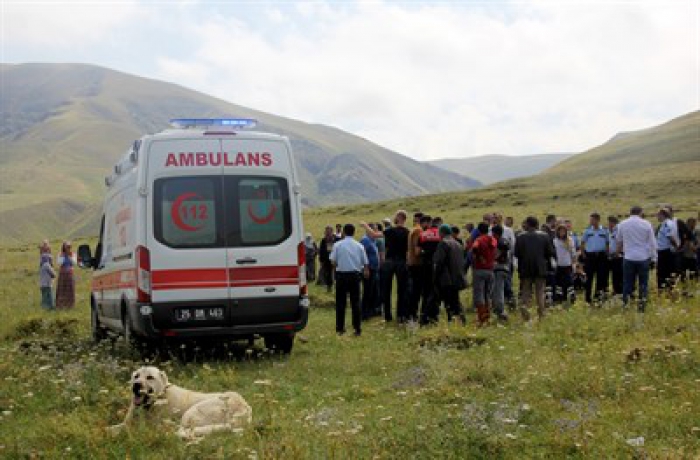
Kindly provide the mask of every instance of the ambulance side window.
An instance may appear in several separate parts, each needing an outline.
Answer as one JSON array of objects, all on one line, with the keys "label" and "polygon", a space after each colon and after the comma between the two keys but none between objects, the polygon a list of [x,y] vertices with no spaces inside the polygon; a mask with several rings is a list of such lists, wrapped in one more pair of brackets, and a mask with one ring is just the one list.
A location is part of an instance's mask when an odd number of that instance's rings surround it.
[{"label": "ambulance side window", "polygon": [[228,246],[270,246],[278,244],[287,239],[291,233],[291,216],[288,183],[285,179],[273,177],[228,177],[226,187],[227,191],[228,235]]},{"label": "ambulance side window", "polygon": [[202,176],[204,177],[180,177],[155,180],[154,211],[154,235],[157,240],[166,245],[175,248],[196,248],[221,246],[220,233],[217,228],[220,213],[221,179],[217,177]]}]

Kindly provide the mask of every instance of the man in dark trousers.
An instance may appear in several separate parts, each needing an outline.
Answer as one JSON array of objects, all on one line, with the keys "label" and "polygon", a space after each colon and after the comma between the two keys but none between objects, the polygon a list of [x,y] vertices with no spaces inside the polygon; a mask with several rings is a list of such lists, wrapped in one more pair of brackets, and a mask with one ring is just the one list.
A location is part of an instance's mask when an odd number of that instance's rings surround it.
[{"label": "man in dark trousers", "polygon": [[593,284],[595,280],[595,298],[600,301],[604,298],[608,285],[608,256],[610,240],[608,230],[600,224],[601,216],[597,213],[590,214],[590,225],[584,232],[582,236],[581,247],[581,256],[584,261],[585,270],[587,278],[586,283],[586,302],[591,304],[593,300]]},{"label": "man in dark trousers", "polygon": [[345,334],[345,315],[348,294],[350,298],[352,316],[352,322],[355,332],[355,336],[360,336],[362,316],[360,306],[360,284],[363,276],[369,278],[369,263],[364,247],[354,239],[355,227],[351,224],[346,224],[343,228],[344,239],[336,243],[333,247],[330,259],[335,267],[336,275],[336,332],[340,335]]},{"label": "man in dark trousers", "polygon": [[418,212],[413,215],[413,228],[410,232],[409,236],[407,254],[407,266],[410,279],[410,292],[407,315],[409,320],[414,321],[418,321],[418,310],[423,291],[424,279],[422,275],[421,250],[419,246],[420,237],[423,230],[425,230],[420,222],[424,213]]},{"label": "man in dark trousers", "polygon": [[455,317],[458,317],[463,325],[466,325],[466,318],[463,313],[458,292],[466,288],[466,281],[464,277],[464,269],[462,248],[451,235],[451,226],[444,224],[440,226],[439,231],[442,241],[438,244],[433,258],[434,266],[434,281],[439,292],[439,296],[445,303],[449,322]]},{"label": "man in dark trousers", "polygon": [[439,314],[439,305],[440,301],[433,279],[433,258],[438,245],[441,240],[437,223],[428,215],[424,215],[421,221],[421,226],[426,229],[422,233],[419,241],[422,257],[422,266],[423,288],[420,321],[422,325],[437,323]]},{"label": "man in dark trousers", "polygon": [[[391,300],[393,279],[396,275],[397,285],[397,300],[396,315],[399,323],[404,323],[408,320],[409,280],[407,265],[407,257],[409,238],[409,231],[405,226],[407,215],[406,211],[400,210],[395,214],[394,224],[383,232],[386,249],[386,253],[381,275],[382,282],[381,293],[384,309],[385,321],[389,322],[393,320]],[[380,238],[383,234],[369,229],[368,234],[373,238]],[[366,223],[362,223],[366,230],[370,227]]]},{"label": "man in dark trousers", "polygon": [[545,313],[545,287],[549,260],[556,254],[551,240],[545,232],[537,230],[539,225],[537,218],[529,216],[524,223],[524,231],[517,237],[514,254],[517,262],[522,294],[522,303],[520,309],[523,319],[528,322],[530,318],[529,309],[534,285],[536,301],[538,309],[538,315],[541,319]]},{"label": "man in dark trousers", "polygon": [[622,295],[623,291],[623,256],[617,252],[618,238],[618,228],[619,220],[617,216],[609,216],[608,219],[609,244],[608,249],[608,257],[609,271],[611,275],[612,285],[612,293],[617,296]]}]

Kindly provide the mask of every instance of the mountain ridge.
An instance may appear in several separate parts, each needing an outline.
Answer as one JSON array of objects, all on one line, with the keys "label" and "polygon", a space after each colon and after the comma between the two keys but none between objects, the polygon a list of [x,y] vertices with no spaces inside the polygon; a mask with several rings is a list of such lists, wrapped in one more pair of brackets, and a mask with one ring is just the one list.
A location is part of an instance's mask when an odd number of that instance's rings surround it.
[{"label": "mountain ridge", "polygon": [[[416,161],[335,127],[295,120],[240,106],[182,86],[87,64],[0,64],[0,73],[3,97],[0,105],[2,150],[0,154],[0,221],[11,220],[5,213],[13,209],[12,221],[2,238],[12,241],[28,235],[21,228],[35,228],[29,221],[39,214],[52,212],[43,204],[58,197],[84,203],[86,211],[104,195],[103,180],[115,162],[134,140],[146,133],[158,132],[167,127],[169,119],[180,117],[244,117],[258,120],[258,130],[288,136],[295,152],[305,206],[313,206],[357,202],[472,188],[480,186],[478,181]],[[69,228],[58,218],[59,226],[46,227],[46,231],[68,232]],[[95,223],[95,217],[86,215],[82,217]],[[344,161],[335,158],[348,155]],[[31,237],[42,237],[37,232]]]},{"label": "mountain ridge", "polygon": [[427,161],[426,163],[476,179],[486,185],[506,180],[535,175],[574,155],[573,153],[547,153],[543,154],[516,156],[493,154],[472,157],[446,158]]}]

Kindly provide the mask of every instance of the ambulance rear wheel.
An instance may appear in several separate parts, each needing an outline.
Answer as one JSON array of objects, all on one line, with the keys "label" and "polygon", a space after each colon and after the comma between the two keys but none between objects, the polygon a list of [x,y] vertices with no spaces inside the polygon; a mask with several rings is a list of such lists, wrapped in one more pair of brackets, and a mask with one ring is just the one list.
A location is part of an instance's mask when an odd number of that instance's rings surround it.
[{"label": "ambulance rear wheel", "polygon": [[94,343],[98,344],[107,338],[107,333],[102,327],[99,322],[99,318],[97,313],[97,309],[93,306],[91,309],[91,335]]},{"label": "ambulance rear wheel", "polygon": [[125,309],[122,316],[123,336],[125,344],[129,347],[140,352],[143,347],[144,343],[140,338],[133,333],[132,322],[129,315],[128,310]]},{"label": "ambulance rear wheel", "polygon": [[294,342],[295,334],[282,333],[284,334],[273,334],[264,336],[265,347],[274,353],[286,354],[290,354],[292,350]]}]

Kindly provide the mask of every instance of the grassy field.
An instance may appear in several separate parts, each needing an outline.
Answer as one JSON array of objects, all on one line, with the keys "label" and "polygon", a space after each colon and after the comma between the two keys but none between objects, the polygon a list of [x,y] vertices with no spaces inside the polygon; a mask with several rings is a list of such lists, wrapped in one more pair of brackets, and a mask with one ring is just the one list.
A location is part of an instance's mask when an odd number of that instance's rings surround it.
[{"label": "grassy field", "polygon": [[48,313],[40,310],[35,248],[19,247],[1,249],[0,339],[0,458],[534,458],[696,458],[700,457],[700,294],[693,285],[695,298],[675,301],[654,298],[645,316],[610,305],[594,311],[579,303],[570,310],[553,310],[543,322],[528,326],[513,315],[509,325],[476,330],[471,314],[467,328],[443,324],[428,330],[407,329],[374,320],[366,324],[362,338],[335,336],[331,296],[313,287],[311,322],[290,358],[272,357],[259,348],[247,350],[242,346],[218,353],[194,352],[191,361],[172,360],[158,363],[176,384],[203,391],[238,390],[254,408],[254,425],[241,435],[217,434],[191,445],[179,440],[169,426],[145,419],[117,437],[108,433],[107,427],[121,421],[130,398],[127,383],[131,371],[141,365],[139,358],[118,343],[95,347],[88,341],[88,272],[79,272],[79,304],[73,312]]}]

